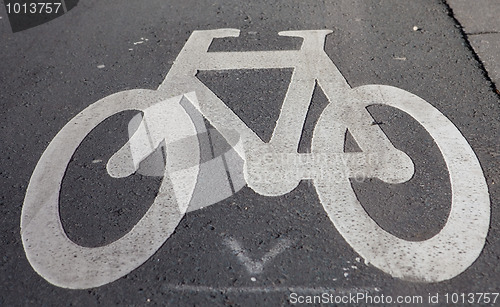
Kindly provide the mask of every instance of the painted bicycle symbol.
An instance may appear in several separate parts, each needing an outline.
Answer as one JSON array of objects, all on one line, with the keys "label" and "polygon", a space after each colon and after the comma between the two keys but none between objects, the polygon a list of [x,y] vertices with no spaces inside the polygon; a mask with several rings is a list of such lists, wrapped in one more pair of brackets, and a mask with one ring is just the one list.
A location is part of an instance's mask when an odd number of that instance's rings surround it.
[{"label": "painted bicycle symbol", "polygon": [[[488,230],[490,215],[489,193],[481,167],[472,149],[457,128],[439,111],[420,97],[398,88],[382,85],[367,85],[352,89],[324,51],[325,39],[330,30],[284,31],[279,35],[303,38],[300,50],[240,52],[207,52],[213,38],[239,37],[239,31],[232,28],[193,32],[158,90],[131,90],[113,94],[90,105],[66,124],[50,143],[40,159],[32,175],[27,191],[21,217],[21,234],[27,258],[35,270],[50,283],[64,288],[88,288],[107,284],[129,273],[150,258],[171,235],[186,212],[197,181],[199,154],[196,142],[188,146],[189,150],[180,152],[176,142],[198,133],[188,108],[195,109],[228,140],[235,130],[241,139],[233,148],[244,161],[244,178],[247,185],[260,195],[273,196],[286,194],[295,188],[302,179],[312,179],[322,205],[334,226],[355,251],[373,265],[391,276],[411,281],[436,282],[453,278],[469,267],[478,257],[483,247]],[[107,162],[108,173],[114,177],[128,176],[137,170],[138,163],[163,141],[165,154],[165,178],[151,207],[129,233],[106,246],[91,248],[79,246],[70,240],[64,232],[58,211],[61,182],[71,157],[87,134],[105,119],[124,110],[140,110],[153,126],[148,147],[141,140],[141,129]],[[447,222],[437,235],[424,241],[405,241],[385,231],[368,215],[359,202],[348,179],[334,180],[323,174],[334,174],[340,170],[345,171],[352,177],[361,172],[389,183],[403,183],[413,178],[414,164],[407,154],[395,148],[378,125],[371,125],[373,119],[366,108],[371,105],[383,105],[396,108],[412,116],[434,139],[446,163],[452,190],[452,203]],[[235,113],[195,76],[198,71],[292,68],[293,74],[270,142],[263,142]],[[330,102],[321,115],[314,130],[311,153],[298,153],[297,149],[314,88],[318,84]],[[346,128],[355,138],[362,152],[344,152],[343,147]],[[274,159],[261,158],[283,156],[291,157],[274,164]],[[346,165],[333,157],[348,156]],[[376,163],[368,162],[370,156],[377,156]]]}]

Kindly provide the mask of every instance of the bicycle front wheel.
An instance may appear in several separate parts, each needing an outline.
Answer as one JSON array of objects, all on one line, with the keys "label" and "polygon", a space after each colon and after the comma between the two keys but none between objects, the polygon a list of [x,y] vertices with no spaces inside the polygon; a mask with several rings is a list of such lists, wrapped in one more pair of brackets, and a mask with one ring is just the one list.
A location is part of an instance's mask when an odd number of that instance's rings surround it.
[{"label": "bicycle front wheel", "polygon": [[[358,200],[348,180],[333,181],[321,178],[315,179],[315,186],[320,200],[329,217],[340,233],[352,247],[357,252],[368,262],[394,277],[411,281],[436,282],[453,278],[468,268],[480,256],[489,227],[490,213],[490,203],[487,185],[479,162],[472,149],[454,124],[435,108],[420,97],[394,87],[379,85],[369,85],[353,89],[351,93],[352,102],[362,108],[375,104],[385,105],[397,108],[410,115],[424,127],[436,143],[444,159],[448,170],[452,193],[452,203],[447,222],[440,232],[428,240],[415,242],[401,239],[382,229],[367,213]],[[313,143],[313,152],[326,153],[329,148],[338,148],[339,139],[332,137],[332,131],[336,131],[336,109],[331,103],[322,114],[314,132]]]}]

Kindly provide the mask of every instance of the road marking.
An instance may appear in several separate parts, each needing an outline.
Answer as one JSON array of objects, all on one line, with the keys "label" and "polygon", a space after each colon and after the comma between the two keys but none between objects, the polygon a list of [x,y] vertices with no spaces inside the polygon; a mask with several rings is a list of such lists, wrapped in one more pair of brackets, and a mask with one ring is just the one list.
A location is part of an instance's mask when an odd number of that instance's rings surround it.
[{"label": "road marking", "polygon": [[292,241],[288,239],[280,239],[277,244],[273,247],[259,260],[255,260],[251,258],[249,254],[235,238],[229,238],[224,239],[224,244],[230,248],[232,252],[236,255],[237,259],[242,263],[250,274],[260,274],[264,271],[264,266],[273,259],[292,245]]},{"label": "road marking", "polygon": [[257,286],[253,287],[249,286],[235,287],[217,287],[209,286],[168,284],[165,288],[173,290],[187,292],[199,292],[232,293],[284,293],[291,292],[295,293],[318,294],[326,293],[333,294],[339,294],[360,293],[362,292],[367,293],[380,292],[382,289],[375,287],[360,287],[346,288],[324,287],[308,287],[292,286],[288,287],[284,286],[280,287],[261,287]]},{"label": "road marking", "polygon": [[[128,126],[129,136],[129,141],[110,158],[107,166],[108,172],[112,177],[121,178],[136,173],[147,176],[165,176],[165,152],[182,151],[187,155],[191,153],[196,155],[189,159],[178,159],[170,161],[168,174],[171,176],[179,171],[196,167],[200,168],[195,183],[195,191],[184,201],[189,202],[188,212],[209,206],[232,196],[246,185],[243,172],[244,160],[237,154],[237,148],[242,146],[239,134],[234,130],[224,131],[224,136],[218,131],[212,128],[207,129],[203,115],[195,108],[198,104],[195,93],[188,93],[183,95],[179,102],[185,112],[190,118],[196,134],[184,134],[180,135],[172,134],[174,130],[179,129],[177,122],[169,123],[169,119],[177,116],[173,113],[176,109],[170,110],[165,103],[159,103],[149,107],[131,119]],[[151,159],[152,154],[159,149],[160,153],[156,155],[155,159]],[[177,176],[173,178],[174,187],[178,181]],[[186,184],[180,182],[181,187]],[[182,196],[182,190],[178,195]],[[143,162],[147,159],[147,163]]]},{"label": "road marking", "polygon": [[[200,111],[217,130],[236,129],[243,139],[243,150],[239,153],[245,160],[245,179],[249,187],[262,196],[278,196],[291,192],[302,179],[312,179],[321,202],[331,221],[354,250],[368,262],[394,277],[417,282],[436,282],[452,278],[463,272],[479,257],[484,245],[490,221],[490,206],[488,190],[478,159],[463,136],[451,121],[425,100],[404,90],[384,85],[367,85],[351,88],[335,65],[324,51],[325,37],[332,31],[324,30],[279,32],[281,36],[301,37],[303,41],[300,50],[233,52],[207,52],[214,38],[239,37],[239,29],[219,29],[206,31],[194,31],[179,54],[170,71],[158,91],[174,94],[195,90],[199,100]],[[395,147],[378,125],[372,125],[373,119],[366,107],[377,104],[394,107],[413,117],[432,137],[440,150],[449,171],[452,193],[452,202],[448,221],[437,235],[425,241],[406,241],[395,236],[381,228],[367,213],[357,199],[349,180],[361,175],[365,178],[377,178],[387,183],[398,184],[411,180],[415,167],[408,155]],[[196,71],[239,69],[293,69],[293,74],[270,142],[265,143],[222,101],[196,78]],[[316,83],[330,102],[323,111],[313,132],[312,154],[299,154],[297,150],[310,102]],[[362,152],[343,152],[345,135],[348,128]],[[375,163],[370,163],[370,156],[377,158]],[[338,156],[350,158],[338,160]]]},{"label": "road marking", "polygon": [[[59,214],[59,197],[62,178],[66,172],[67,164],[60,161],[70,161],[71,157],[88,133],[108,117],[125,110],[143,110],[152,105],[164,104],[167,112],[159,114],[174,128],[169,134],[169,141],[187,138],[192,135],[196,135],[196,131],[188,115],[178,101],[186,97],[182,96],[167,99],[158,92],[149,90],[132,90],[114,94],[98,101],[76,116],[56,135],[43,154],[32,175],[25,199],[21,217],[21,234],[26,255],[30,263],[38,273],[51,283],[61,287],[79,289],[101,286],[119,278],[141,265],[158,250],[175,229],[186,211],[190,198],[194,190],[199,169],[197,164],[188,161],[193,158],[198,161],[197,147],[190,148],[188,152],[176,150],[167,152],[167,169],[171,161],[180,161],[185,165],[195,165],[192,167],[171,172],[164,178],[154,202],[138,223],[123,237],[105,246],[91,248],[77,245],[68,238],[63,228]],[[117,159],[111,167],[113,174],[119,175],[130,170],[134,165],[129,165],[130,158],[125,160]],[[120,164],[127,166],[120,168]]]},{"label": "road marking", "polygon": [[[192,139],[198,134],[196,124],[182,105],[182,101],[199,111],[224,138],[230,139],[229,131],[236,131],[241,140],[233,149],[244,161],[244,180],[256,193],[266,196],[283,195],[293,190],[302,179],[312,179],[320,201],[333,224],[352,248],[369,263],[394,277],[409,281],[436,282],[453,278],[469,267],[479,256],[483,248],[490,221],[490,206],[488,190],[481,167],[474,152],[460,132],[443,114],[423,99],[404,90],[385,85],[367,85],[351,89],[335,65],[324,51],[324,42],[329,30],[285,31],[279,35],[304,38],[301,50],[236,52],[207,52],[214,38],[237,37],[240,31],[233,29],[193,31],[158,91],[134,90],[113,94],[91,105],[72,119],[52,140],[35,168],[27,190],[21,218],[21,233],[26,254],[30,263],[39,274],[55,285],[71,288],[88,288],[107,284],[127,274],[145,262],[168,239],[187,210],[199,177],[199,146],[175,146],[177,140]],[[70,241],[65,234],[58,212],[60,185],[72,154],[90,131],[113,114],[130,109],[145,111],[149,122],[140,121],[136,140],[132,140],[112,157],[107,165],[108,173],[114,177],[128,176],[138,170],[140,162],[161,144],[166,144],[166,174],[154,203],[140,221],[122,238],[103,247],[85,248]],[[367,107],[376,104],[394,107],[412,116],[434,138],[448,168],[452,192],[452,203],[447,223],[437,235],[427,240],[416,242],[403,240],[382,229],[367,213],[359,202],[349,182],[359,174],[380,179],[388,183],[401,183],[411,179],[414,172],[412,161],[405,153],[395,148],[367,111]],[[255,69],[261,68],[293,68],[294,72],[270,142],[265,143],[209,89],[195,77],[198,70]],[[311,154],[298,153],[297,149],[314,88],[317,83],[331,103],[323,111],[314,129]],[[259,260],[253,260],[235,239],[229,238],[225,242],[251,274],[260,274],[266,264],[291,245],[291,241],[283,239]],[[344,139],[348,128],[362,152],[344,152]],[[228,183],[226,190],[229,196],[237,190]],[[220,161],[227,172],[228,161]],[[377,156],[376,163],[371,163],[371,156]],[[179,165],[193,165],[185,169]],[[226,172],[220,176],[227,180]]]}]

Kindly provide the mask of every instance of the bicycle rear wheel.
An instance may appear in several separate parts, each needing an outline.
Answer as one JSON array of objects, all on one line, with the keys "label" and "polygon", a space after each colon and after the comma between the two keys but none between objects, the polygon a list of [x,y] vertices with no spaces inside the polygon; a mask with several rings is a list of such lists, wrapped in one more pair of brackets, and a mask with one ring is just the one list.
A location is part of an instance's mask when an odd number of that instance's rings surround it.
[{"label": "bicycle rear wheel", "polygon": [[[111,95],[96,102],[85,109],[64,126],[51,142],[40,159],[31,177],[22,209],[21,222],[21,233],[23,245],[28,259],[35,271],[52,284],[65,288],[81,289],[101,286],[122,277],[142,264],[157,251],[173,232],[185,213],[196,182],[198,171],[198,163],[193,163],[192,167],[183,170],[174,177],[168,175],[169,160],[182,160],[183,153],[177,152],[166,145],[166,165],[164,178],[154,202],[142,218],[129,232],[119,239],[105,246],[92,248],[79,246],[70,240],[65,233],[59,215],[59,192],[66,169],[75,151],[87,135],[104,120],[113,115],[126,110],[143,110],[157,103],[168,103],[168,116],[177,123],[183,123],[168,133],[184,135],[196,135],[196,130],[190,117],[176,99],[165,100],[164,93],[148,90],[130,90]],[[176,188],[172,181],[182,179],[183,189]]]}]

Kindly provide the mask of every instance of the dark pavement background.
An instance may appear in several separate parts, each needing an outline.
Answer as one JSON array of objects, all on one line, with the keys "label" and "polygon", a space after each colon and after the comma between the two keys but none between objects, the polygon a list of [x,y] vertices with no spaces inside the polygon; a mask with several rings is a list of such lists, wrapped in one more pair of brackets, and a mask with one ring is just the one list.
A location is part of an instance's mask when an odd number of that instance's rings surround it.
[{"label": "dark pavement background", "polygon": [[[0,7],[0,130],[0,239],[1,245],[0,306],[105,305],[285,305],[289,303],[288,287],[304,289],[306,295],[314,289],[347,290],[366,289],[383,295],[422,295],[425,299],[429,293],[500,292],[499,163],[500,147],[499,98],[445,3],[441,1],[295,1],[279,2],[259,1],[107,1],[83,0],[67,14],[41,26],[13,34],[6,18],[4,7]],[[21,210],[26,188],[35,165],[49,142],[70,119],[90,104],[113,93],[136,88],[156,89],[163,80],[176,56],[193,30],[223,28],[241,28],[242,38],[218,40],[211,47],[212,51],[266,50],[298,48],[300,42],[276,36],[280,30],[330,29],[334,31],[327,39],[325,50],[352,87],[368,84],[387,84],[412,92],[435,106],[459,128],[479,158],[489,187],[492,210],[490,231],[482,254],[468,270],[451,280],[434,284],[403,282],[357,260],[358,256],[337,232],[321,207],[313,186],[304,181],[292,193],[278,197],[264,197],[247,188],[216,205],[187,214],[173,235],[151,259],[128,275],[108,285],[88,290],[66,290],[51,285],[34,272],[24,255],[19,228]],[[127,112],[110,118],[96,129],[76,152],[63,182],[60,209],[63,224],[71,239],[85,246],[97,246],[111,242],[129,231],[147,209],[155,194],[160,179],[136,175],[118,181],[107,177],[104,166],[107,160],[127,139],[127,124],[133,113]],[[383,228],[403,238],[416,240],[428,238],[439,231],[449,212],[449,184],[442,161],[432,140],[410,117],[395,110],[378,108],[371,114],[386,124],[383,128],[395,145],[408,151],[419,172],[412,182],[394,187],[373,179],[354,186],[364,207]],[[278,92],[287,72],[274,71],[256,81],[251,72],[244,73],[240,82],[230,73],[207,73],[203,81],[235,108],[254,101],[269,99],[262,87]],[[282,239],[289,239],[293,245],[278,256],[258,275],[250,275],[223,242],[228,237],[237,238],[256,260]],[[263,116],[263,134],[273,130],[272,120],[277,103],[252,105],[254,111],[269,109]],[[322,92],[315,92],[312,107],[324,104]],[[310,135],[313,124],[306,125],[305,135]]]}]

